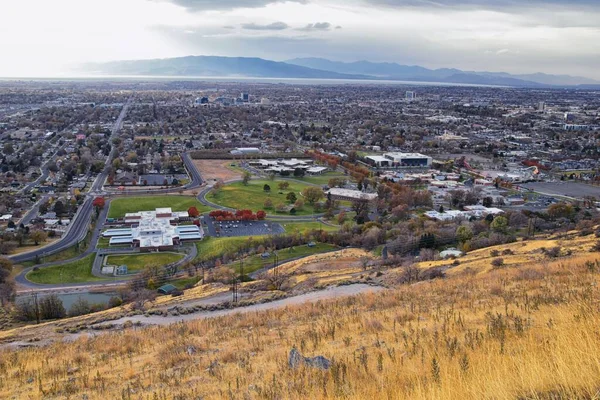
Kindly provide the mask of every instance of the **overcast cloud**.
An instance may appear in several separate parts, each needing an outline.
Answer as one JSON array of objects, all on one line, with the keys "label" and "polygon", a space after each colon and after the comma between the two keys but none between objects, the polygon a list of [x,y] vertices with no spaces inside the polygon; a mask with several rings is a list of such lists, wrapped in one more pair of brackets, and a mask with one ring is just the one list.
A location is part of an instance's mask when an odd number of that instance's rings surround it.
[{"label": "overcast cloud", "polygon": [[0,76],[46,76],[64,73],[72,64],[125,59],[161,58],[190,55],[257,56],[280,61],[298,57],[322,57],[342,61],[372,60],[437,68],[444,67],[475,71],[503,71],[513,73],[546,73],[580,75],[600,79],[600,0],[582,0],[570,1],[548,0],[244,0],[106,0],[99,2],[75,0],[19,0],[0,5],[3,22],[0,26],[0,47],[3,51]]},{"label": "overcast cloud", "polygon": [[241,24],[241,25],[243,29],[252,30],[284,30],[288,28],[290,26],[283,22],[272,22],[274,23],[266,24],[247,23]]}]

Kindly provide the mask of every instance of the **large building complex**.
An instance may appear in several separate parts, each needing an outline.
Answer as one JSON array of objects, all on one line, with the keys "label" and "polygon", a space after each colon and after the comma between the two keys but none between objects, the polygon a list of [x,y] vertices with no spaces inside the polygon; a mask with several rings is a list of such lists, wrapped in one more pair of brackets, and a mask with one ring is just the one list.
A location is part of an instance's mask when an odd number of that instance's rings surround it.
[{"label": "large building complex", "polygon": [[364,157],[372,165],[379,168],[392,167],[410,167],[429,168],[432,163],[432,158],[428,156],[418,153],[409,153],[392,152],[383,154],[383,156],[373,155]]},{"label": "large building complex", "polygon": [[152,251],[169,250],[185,241],[191,241],[203,239],[204,233],[200,226],[192,225],[172,225],[189,218],[188,212],[174,212],[169,208],[158,208],[154,211],[142,211],[134,213],[126,213],[124,220],[125,224],[130,225],[130,228],[108,229],[101,235],[106,238],[110,238],[109,245],[113,246],[120,245],[130,245],[134,247],[139,247],[141,251]]}]

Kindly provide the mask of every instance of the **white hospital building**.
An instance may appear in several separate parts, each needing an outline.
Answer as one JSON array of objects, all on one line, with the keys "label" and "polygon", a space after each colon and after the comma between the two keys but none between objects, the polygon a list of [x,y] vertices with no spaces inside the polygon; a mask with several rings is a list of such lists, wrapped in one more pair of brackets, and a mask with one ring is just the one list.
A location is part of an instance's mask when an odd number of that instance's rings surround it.
[{"label": "white hospital building", "polygon": [[102,237],[106,238],[110,238],[109,245],[113,246],[122,245],[130,245],[134,247],[139,247],[141,251],[156,251],[169,250],[185,241],[193,241],[202,239],[204,235],[203,229],[199,226],[193,225],[175,225],[182,220],[190,218],[187,211],[179,212],[174,212],[169,208],[158,208],[154,211],[142,211],[134,213],[126,213],[124,220],[125,224],[130,225],[130,228],[109,229],[102,233]]}]

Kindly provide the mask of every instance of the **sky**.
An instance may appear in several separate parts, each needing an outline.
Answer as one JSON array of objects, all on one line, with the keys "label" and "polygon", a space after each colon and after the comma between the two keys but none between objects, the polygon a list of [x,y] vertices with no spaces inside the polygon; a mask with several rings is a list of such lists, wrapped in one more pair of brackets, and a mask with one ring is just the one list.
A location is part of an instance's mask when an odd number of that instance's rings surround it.
[{"label": "sky", "polygon": [[190,55],[248,56],[282,61],[297,57],[321,57],[339,61],[355,61],[394,62],[431,68],[457,68],[470,71],[487,71],[517,73],[543,73],[578,75],[600,80],[600,0],[281,0],[7,0],[0,3],[0,50],[0,76],[13,77],[71,75],[74,66],[88,62],[176,57]]}]

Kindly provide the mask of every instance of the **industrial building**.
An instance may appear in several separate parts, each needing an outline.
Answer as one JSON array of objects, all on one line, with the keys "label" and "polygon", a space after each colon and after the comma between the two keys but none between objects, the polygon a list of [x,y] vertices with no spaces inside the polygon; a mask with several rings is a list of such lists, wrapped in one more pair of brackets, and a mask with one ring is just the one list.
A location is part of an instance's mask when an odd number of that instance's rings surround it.
[{"label": "industrial building", "polygon": [[158,208],[154,211],[142,211],[134,213],[126,213],[124,220],[125,224],[130,225],[130,228],[109,229],[102,233],[102,237],[106,238],[110,238],[109,246],[130,245],[134,247],[139,247],[141,251],[158,251],[169,250],[185,241],[193,241],[202,239],[204,235],[202,227],[194,225],[172,225],[190,217],[187,212],[174,212],[169,208]]}]

